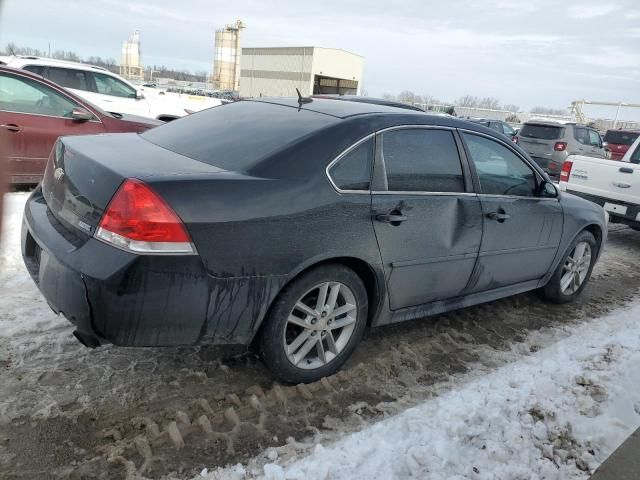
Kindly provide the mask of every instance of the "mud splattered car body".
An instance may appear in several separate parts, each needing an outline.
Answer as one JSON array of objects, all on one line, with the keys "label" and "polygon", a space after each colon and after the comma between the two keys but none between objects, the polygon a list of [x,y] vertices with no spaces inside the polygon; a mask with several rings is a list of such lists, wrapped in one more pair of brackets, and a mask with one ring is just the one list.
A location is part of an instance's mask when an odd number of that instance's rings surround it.
[{"label": "mud splattered car body", "polygon": [[[594,261],[606,236],[606,219],[601,207],[557,191],[544,174],[519,147],[487,128],[451,118],[437,117],[386,106],[322,99],[303,104],[291,99],[239,102],[192,115],[140,135],[104,135],[61,139],[52,153],[42,185],[34,191],[25,208],[22,242],[24,261],[50,306],[77,326],[77,336],[90,347],[106,342],[124,346],[192,345],[196,344],[249,345],[258,333],[275,300],[297,277],[320,265],[338,264],[356,273],[366,289],[367,325],[378,326],[484,302],[546,286],[579,233],[589,231],[597,242]],[[141,182],[181,220],[191,250],[186,252],[134,251],[100,237],[101,225],[117,193],[128,181]],[[408,156],[404,148],[434,145],[435,172],[392,171],[392,163]],[[515,157],[527,173],[521,178],[502,172],[498,154],[480,158],[488,147]],[[482,192],[493,181],[497,189],[510,178],[516,181],[502,194]],[[454,170],[438,167],[442,162],[456,164]],[[419,182],[428,182],[428,192]]]}]

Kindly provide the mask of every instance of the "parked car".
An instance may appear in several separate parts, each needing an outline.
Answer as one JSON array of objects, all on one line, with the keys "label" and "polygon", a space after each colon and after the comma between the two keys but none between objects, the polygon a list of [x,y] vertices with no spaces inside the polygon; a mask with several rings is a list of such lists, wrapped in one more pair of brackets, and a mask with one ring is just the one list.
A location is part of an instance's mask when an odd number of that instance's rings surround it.
[{"label": "parked car", "polygon": [[625,224],[640,231],[640,175],[640,138],[638,138],[621,161],[581,156],[570,156],[564,164],[560,178],[560,189],[591,201],[603,207],[608,212],[611,222]]},{"label": "parked car", "polygon": [[603,208],[559,191],[518,146],[493,130],[464,121],[381,105],[324,99],[303,103],[293,99],[255,99],[200,112],[137,135],[62,137],[51,154],[43,182],[26,203],[22,244],[24,263],[49,304],[76,325],[76,337],[88,347],[107,342],[123,346],[214,344],[253,345],[276,376],[288,382],[309,382],[335,372],[353,352],[365,329],[443,312],[535,289],[554,302],[570,302],[583,290],[607,236],[607,224]]},{"label": "parked car", "polygon": [[47,159],[57,138],[66,135],[93,134],[111,132],[141,132],[165,122],[142,117],[109,114],[48,80],[26,71],[0,66],[0,141],[3,147],[3,155],[8,162],[8,176],[11,184],[37,184],[42,178]]},{"label": "parked car", "polygon": [[569,155],[581,155],[600,158],[606,158],[606,154],[602,140],[598,131],[590,127],[573,123],[561,123],[550,121],[537,120],[524,123],[516,138],[516,142],[530,155],[532,159],[550,175],[556,179],[559,175],[563,164]]},{"label": "parked car", "polygon": [[168,92],[149,87],[137,87],[115,74],[101,67],[80,63],[30,56],[18,56],[3,59],[8,66],[33,72],[54,82],[90,102],[109,112],[136,115],[166,121],[170,121],[193,112],[220,105],[220,99]]},{"label": "parked car", "polygon": [[605,150],[608,154],[608,157],[614,160],[621,160],[627,152],[629,148],[640,135],[640,130],[631,130],[609,129],[604,136],[604,146]]},{"label": "parked car", "polygon": [[506,122],[499,120],[480,119],[474,118],[467,119],[472,122],[480,124],[492,129],[506,136],[510,139],[514,141],[517,133],[515,129],[510,125]]}]

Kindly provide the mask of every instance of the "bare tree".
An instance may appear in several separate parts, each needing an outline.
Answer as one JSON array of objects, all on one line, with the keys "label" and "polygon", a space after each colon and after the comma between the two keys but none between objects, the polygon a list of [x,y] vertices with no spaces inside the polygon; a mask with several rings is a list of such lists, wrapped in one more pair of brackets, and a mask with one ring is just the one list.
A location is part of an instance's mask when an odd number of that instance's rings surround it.
[{"label": "bare tree", "polygon": [[560,109],[537,106],[531,109],[531,113],[541,114],[554,115],[567,115],[568,111],[565,109]]},{"label": "bare tree", "polygon": [[380,96],[384,99],[387,100],[396,100],[396,96],[392,94],[388,93],[384,93]]},{"label": "bare tree", "polygon": [[484,97],[479,101],[478,106],[478,107],[482,108],[491,109],[499,109],[500,105],[500,101],[497,99],[493,97]]},{"label": "bare tree", "polygon": [[413,104],[414,103],[424,103],[423,99],[420,95],[416,95],[415,93],[411,91],[406,90],[401,92],[400,92],[397,97],[398,102],[399,101]]},{"label": "bare tree", "polygon": [[465,95],[456,100],[455,104],[462,107],[477,107],[479,103],[478,97],[473,96],[469,95]]},{"label": "bare tree", "polygon": [[520,107],[516,105],[512,104],[507,104],[502,106],[503,109],[514,113],[519,111],[520,109]]}]

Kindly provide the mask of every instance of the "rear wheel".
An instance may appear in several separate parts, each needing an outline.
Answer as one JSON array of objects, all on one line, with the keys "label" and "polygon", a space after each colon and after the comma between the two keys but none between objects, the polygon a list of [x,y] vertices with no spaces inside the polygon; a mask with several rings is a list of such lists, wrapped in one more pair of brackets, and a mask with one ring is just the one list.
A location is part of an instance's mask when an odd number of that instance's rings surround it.
[{"label": "rear wheel", "polygon": [[598,254],[598,245],[593,234],[587,231],[583,231],[578,235],[569,248],[567,253],[559,265],[551,278],[547,284],[543,289],[543,295],[548,299],[557,303],[566,303],[575,299],[585,287],[589,279]]},{"label": "rear wheel", "polygon": [[368,307],[366,290],[359,276],[349,268],[339,265],[325,265],[312,270],[297,278],[283,290],[271,308],[260,335],[260,350],[265,363],[280,380],[293,383],[307,383],[335,373],[349,357],[361,339],[366,325]]}]

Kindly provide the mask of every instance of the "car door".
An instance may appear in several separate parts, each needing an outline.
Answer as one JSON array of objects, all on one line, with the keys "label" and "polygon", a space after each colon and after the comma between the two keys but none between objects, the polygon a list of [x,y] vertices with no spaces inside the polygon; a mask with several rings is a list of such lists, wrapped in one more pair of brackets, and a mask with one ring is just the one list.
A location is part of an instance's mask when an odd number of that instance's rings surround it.
[{"label": "car door", "polygon": [[455,130],[443,128],[398,127],[381,132],[376,136],[376,155],[372,196],[372,216],[376,235],[384,266],[389,295],[389,307],[394,310],[458,296],[464,293],[474,267],[479,249],[482,233],[481,207],[478,197],[472,191],[467,164],[462,162]]},{"label": "car door", "polygon": [[138,93],[134,88],[115,77],[103,73],[95,72],[88,72],[93,84],[93,90],[90,94],[89,100],[97,103],[100,107],[109,112],[115,112],[150,117],[150,111],[149,104],[146,98]]},{"label": "car door", "polygon": [[523,157],[507,146],[508,142],[473,132],[463,132],[462,136],[473,168],[477,174],[478,189],[483,216],[483,235],[476,268],[470,286],[470,292],[479,292],[539,279],[547,273],[555,256],[561,238],[563,215],[558,197],[539,196],[543,180]]},{"label": "car door", "polygon": [[591,156],[592,147],[590,144],[589,135],[586,127],[574,126],[573,129],[573,134],[575,141],[570,144],[567,150],[569,155],[575,154],[582,155]]},{"label": "car door", "polygon": [[71,118],[71,111],[80,105],[62,93],[34,79],[17,74],[2,72],[0,76],[0,132],[8,163],[9,177],[10,183],[39,183],[48,157],[54,143],[59,136],[105,132],[102,124],[97,117],[91,121],[78,122]]}]

